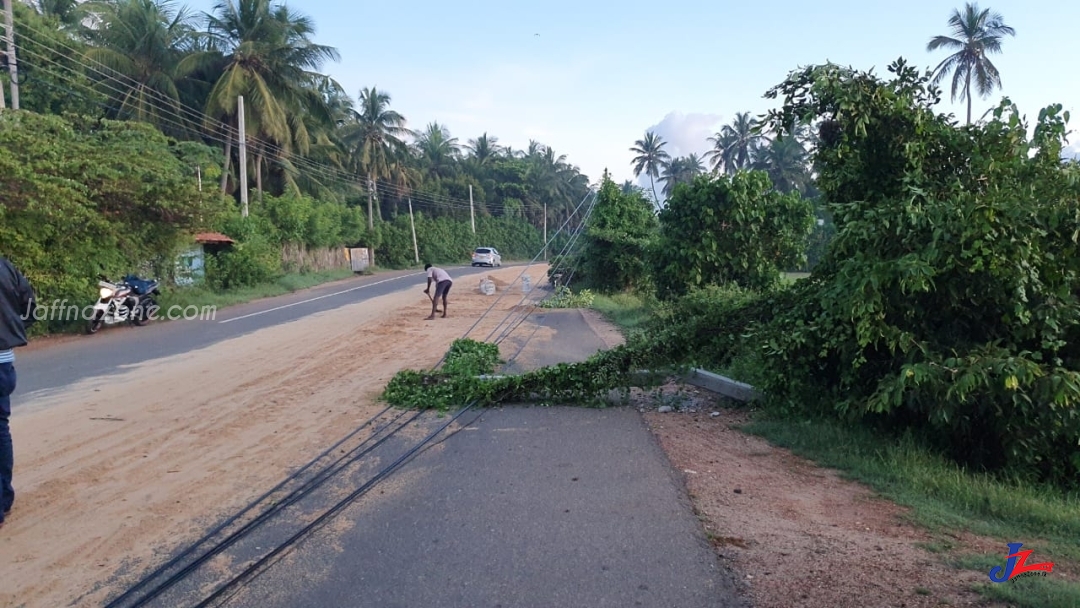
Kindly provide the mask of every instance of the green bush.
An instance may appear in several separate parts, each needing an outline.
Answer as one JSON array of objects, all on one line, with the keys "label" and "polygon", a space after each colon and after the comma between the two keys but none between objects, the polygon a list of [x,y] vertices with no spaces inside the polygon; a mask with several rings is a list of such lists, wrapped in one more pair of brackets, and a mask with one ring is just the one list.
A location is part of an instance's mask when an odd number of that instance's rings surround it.
[{"label": "green bush", "polygon": [[814,224],[812,205],[797,193],[783,194],[774,189],[765,171],[741,171],[731,176],[702,175],[689,184],[679,184],[659,217],[660,235],[651,251],[658,296],[668,298],[684,295],[693,287],[731,283],[752,289],[773,287],[780,279],[782,269],[797,267],[805,260],[806,240]]},{"label": "green bush", "polygon": [[[639,192],[625,193],[605,174],[588,222],[580,239],[580,247],[562,259],[564,272],[574,271],[574,283],[588,286],[604,293],[613,293],[640,288],[646,283],[649,271],[646,254],[648,245],[655,236],[657,221],[650,204]],[[555,272],[556,264],[549,265],[549,278]]]},{"label": "green bush", "polygon": [[822,145],[818,152],[819,188],[839,231],[811,277],[761,305],[775,311],[775,321],[753,330],[765,363],[765,389],[779,406],[796,411],[829,414],[892,428],[918,428],[955,459],[970,466],[1080,486],[1080,282],[1080,263],[1075,223],[1080,214],[1080,185],[1075,164],[1068,166],[1060,159],[1067,117],[1057,105],[1041,111],[1031,139],[1015,107],[1004,101],[988,123],[961,128],[931,108],[941,97],[928,78],[900,62],[891,65],[892,81],[830,65],[809,68],[792,76],[771,94],[785,96],[785,106],[770,117],[777,129],[796,120],[821,120]]},{"label": "green bush", "polygon": [[[191,176],[191,165],[212,153],[207,147],[192,143],[178,144],[146,124],[92,119],[76,116],[58,117],[11,110],[0,113],[0,251],[25,272],[44,307],[61,300],[68,306],[86,307],[96,301],[98,273],[115,279],[131,272],[170,277],[174,268],[173,260],[189,234],[212,223],[228,204],[215,194],[200,192]],[[78,321],[57,318],[31,326],[35,335],[65,329]]]},{"label": "green bush", "polygon": [[255,216],[241,218],[238,214],[224,223],[223,232],[233,238],[236,242],[231,248],[215,254],[206,256],[205,265],[206,280],[209,287],[218,291],[252,286],[271,281],[282,275],[282,261],[280,244],[269,235],[275,234],[275,228],[268,219]]}]

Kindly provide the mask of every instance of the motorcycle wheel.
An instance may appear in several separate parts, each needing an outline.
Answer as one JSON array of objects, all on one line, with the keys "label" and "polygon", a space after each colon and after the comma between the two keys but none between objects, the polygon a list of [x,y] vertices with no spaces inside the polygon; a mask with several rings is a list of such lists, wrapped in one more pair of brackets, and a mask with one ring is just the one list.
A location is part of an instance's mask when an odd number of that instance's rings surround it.
[{"label": "motorcycle wheel", "polygon": [[100,329],[103,324],[103,313],[100,311],[96,311],[93,318],[88,322],[87,331],[88,334],[92,334],[96,333]]},{"label": "motorcycle wheel", "polygon": [[156,301],[152,298],[148,298],[138,309],[138,314],[134,315],[132,319],[133,324],[137,326],[144,326],[149,322],[152,311],[156,311],[158,307]]}]

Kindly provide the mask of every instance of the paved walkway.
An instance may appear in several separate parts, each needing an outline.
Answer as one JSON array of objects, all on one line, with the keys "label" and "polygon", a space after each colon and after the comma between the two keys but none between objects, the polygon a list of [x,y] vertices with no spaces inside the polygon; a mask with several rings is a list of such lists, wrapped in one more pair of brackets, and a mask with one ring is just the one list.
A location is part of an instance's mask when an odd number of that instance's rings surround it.
[{"label": "paved walkway", "polygon": [[486,411],[435,449],[423,453],[387,481],[385,490],[341,513],[342,526],[328,528],[307,539],[288,559],[253,581],[231,606],[310,608],[341,607],[487,607],[590,608],[643,606],[693,608],[738,606],[728,574],[721,570],[664,456],[634,409],[589,410],[578,408],[509,407]]},{"label": "paved walkway", "polygon": [[[680,481],[636,410],[625,408],[521,407],[495,408],[463,416],[463,427],[433,448],[424,451],[338,517],[338,522],[304,540],[290,556],[256,579],[229,605],[257,607],[499,607],[589,608],[638,606],[694,608],[746,606],[736,595],[731,577],[718,563],[691,508]],[[604,345],[578,311],[543,311],[535,320],[556,330],[554,337],[530,343],[514,365],[518,370],[561,361],[584,360]],[[532,320],[516,333],[528,335]]]}]

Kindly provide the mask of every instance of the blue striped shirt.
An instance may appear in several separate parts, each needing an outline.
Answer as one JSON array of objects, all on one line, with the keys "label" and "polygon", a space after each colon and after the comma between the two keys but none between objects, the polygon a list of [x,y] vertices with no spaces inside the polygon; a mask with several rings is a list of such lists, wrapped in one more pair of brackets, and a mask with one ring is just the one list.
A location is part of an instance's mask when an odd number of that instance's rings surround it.
[{"label": "blue striped shirt", "polygon": [[14,363],[15,360],[14,351],[9,349],[10,350],[0,350],[0,364],[5,363]]}]

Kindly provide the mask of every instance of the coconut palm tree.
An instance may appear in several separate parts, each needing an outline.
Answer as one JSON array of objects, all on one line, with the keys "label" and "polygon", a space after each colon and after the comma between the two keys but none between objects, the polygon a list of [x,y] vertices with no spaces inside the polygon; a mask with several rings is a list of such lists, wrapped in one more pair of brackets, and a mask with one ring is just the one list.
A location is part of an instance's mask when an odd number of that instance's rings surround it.
[{"label": "coconut palm tree", "polygon": [[436,122],[428,123],[425,130],[419,134],[414,145],[417,155],[424,164],[428,176],[439,178],[443,178],[451,176],[454,170],[454,164],[460,156],[461,150],[457,138],[452,137],[447,127]]},{"label": "coconut palm tree", "polygon": [[805,192],[812,183],[806,146],[797,136],[787,135],[774,138],[764,143],[755,144],[751,151],[752,160],[750,168],[767,172],[775,189],[781,192],[788,193],[794,191]]},{"label": "coconut palm tree", "polygon": [[89,17],[93,17],[85,0],[36,0],[29,3],[39,14],[56,18],[60,25],[61,29],[65,30],[77,37],[81,37],[88,33],[84,23]]},{"label": "coconut palm tree", "polygon": [[116,87],[113,78],[104,83],[115,107],[116,118],[148,122],[173,135],[197,133],[199,125],[194,123],[181,110],[181,95],[177,84],[183,75],[179,66],[184,55],[191,51],[194,31],[192,19],[186,8],[175,11],[170,0],[107,0],[95,4],[94,13],[101,23],[100,27],[87,31],[92,43],[85,53],[87,61],[100,64],[124,76],[131,82],[131,86]]},{"label": "coconut palm tree", "polygon": [[713,144],[713,148],[704,157],[711,160],[712,169],[715,173],[721,170],[728,174],[733,174],[738,170],[748,168],[751,162],[751,149],[763,139],[758,130],[759,121],[751,116],[749,112],[736,113],[731,124],[723,126],[713,137],[708,138],[709,142]]},{"label": "coconut palm tree", "polygon": [[659,178],[661,171],[671,159],[670,155],[662,148],[667,144],[654,132],[648,131],[643,139],[636,141],[634,146],[629,150],[637,155],[631,162],[633,166],[634,176],[638,177],[643,171],[649,176],[654,198],[654,203],[659,210],[660,205],[655,186],[655,180]]},{"label": "coconut palm tree", "polygon": [[465,147],[476,164],[482,167],[493,161],[499,154],[498,138],[489,136],[486,132],[478,138],[470,140]]},{"label": "coconut palm tree", "polygon": [[[284,159],[293,149],[306,154],[311,142],[308,126],[309,114],[328,122],[332,115],[318,89],[318,82],[325,77],[315,71],[327,60],[340,60],[339,52],[332,47],[316,44],[311,40],[315,28],[311,19],[271,0],[218,0],[212,15],[207,13],[209,43],[207,51],[190,55],[180,64],[183,71],[218,61],[223,64],[222,72],[209,93],[206,110],[209,129],[215,121],[232,125],[237,113],[237,97],[243,95],[245,102],[246,132],[257,141],[253,147],[257,187],[262,193],[262,166],[267,154]],[[231,137],[226,147],[227,161],[231,146]]]},{"label": "coconut palm tree", "polygon": [[685,157],[678,157],[665,164],[663,174],[659,181],[664,183],[663,192],[668,199],[674,191],[675,186],[680,183],[690,184],[696,176],[705,173],[705,167],[695,153]]},{"label": "coconut palm tree", "polygon": [[952,71],[951,99],[955,101],[959,91],[961,100],[967,100],[967,124],[971,124],[972,110],[972,87],[973,81],[980,96],[985,98],[1001,85],[1000,73],[987,56],[1001,52],[1002,39],[1006,36],[1015,36],[1015,30],[1005,24],[1001,15],[988,9],[980,10],[977,4],[967,3],[962,11],[954,10],[948,22],[952,36],[934,36],[926,47],[929,52],[944,48],[955,52],[942,61],[935,70],[936,74],[933,81],[936,85]]},{"label": "coconut palm tree", "polygon": [[407,145],[402,139],[413,134],[405,126],[405,118],[399,113],[389,108],[391,95],[374,87],[362,89],[359,96],[360,112],[354,111],[354,123],[343,137],[346,145],[353,158],[354,165],[368,179],[368,219],[369,229],[374,229],[374,197],[376,193],[375,184],[377,180],[390,176],[391,166],[396,158],[405,153]]}]

